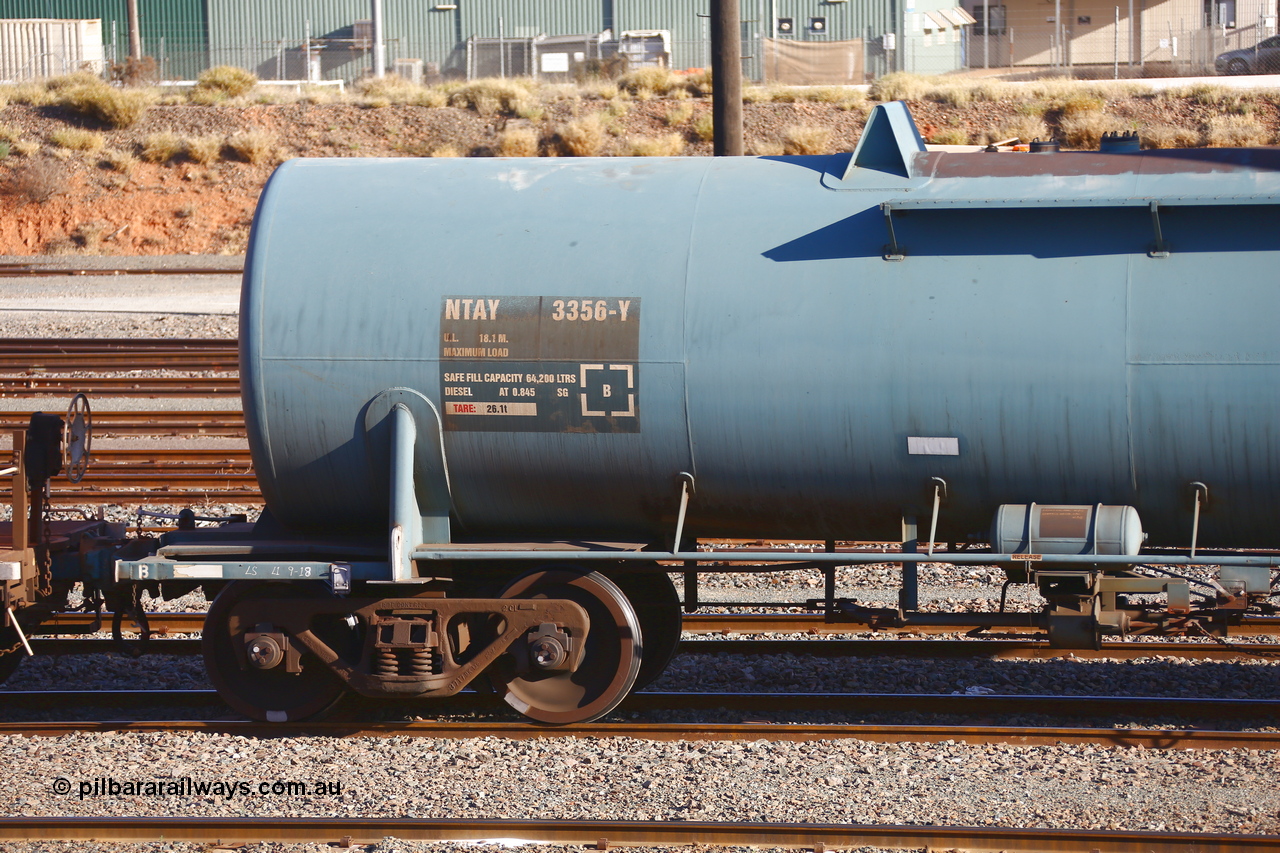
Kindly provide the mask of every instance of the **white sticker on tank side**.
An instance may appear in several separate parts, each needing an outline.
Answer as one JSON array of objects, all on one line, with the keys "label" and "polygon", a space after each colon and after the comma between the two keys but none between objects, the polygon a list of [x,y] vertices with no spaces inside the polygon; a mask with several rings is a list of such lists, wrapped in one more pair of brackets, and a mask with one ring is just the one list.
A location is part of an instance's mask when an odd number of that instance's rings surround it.
[{"label": "white sticker on tank side", "polygon": [[907,436],[908,454],[913,455],[959,456],[959,442],[958,437],[929,437]]}]

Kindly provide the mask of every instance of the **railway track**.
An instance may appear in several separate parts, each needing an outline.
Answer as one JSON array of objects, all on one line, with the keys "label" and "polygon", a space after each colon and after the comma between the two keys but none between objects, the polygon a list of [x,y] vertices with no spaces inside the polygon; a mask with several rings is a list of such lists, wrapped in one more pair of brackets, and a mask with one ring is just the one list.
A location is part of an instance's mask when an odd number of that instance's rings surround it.
[{"label": "railway track", "polygon": [[[930,714],[973,719],[994,719],[1032,715],[1055,719],[1166,719],[1193,720],[1200,724],[1233,720],[1275,720],[1280,712],[1280,700],[1070,695],[993,694],[987,695],[879,693],[815,693],[643,691],[629,695],[617,708],[617,714],[725,710],[740,713]],[[6,710],[57,711],[68,708],[117,710],[125,708],[215,708],[227,712],[215,690],[70,690],[40,691],[0,690]],[[449,698],[395,703],[396,712],[432,716],[471,713],[510,714],[510,709],[494,695],[466,691]],[[541,730],[526,723],[517,724],[548,733],[575,732],[588,736],[601,730],[598,723]],[[1126,742],[1137,729],[1090,729],[1105,733],[1106,742]],[[1152,740],[1178,738],[1195,729],[1159,730]],[[988,727],[967,725],[938,727],[937,738],[946,739],[945,732]],[[1060,730],[1051,727],[1034,728],[1048,742],[1054,742]],[[1258,742],[1276,746],[1275,732],[1247,733],[1261,735]],[[817,726],[814,731],[835,732],[837,727]],[[855,729],[862,734],[881,726],[865,726]],[[353,698],[353,707],[371,707]],[[355,722],[344,724],[358,729],[367,724]],[[59,725],[78,726],[84,723],[66,722]],[[398,722],[388,726],[409,726],[413,724]],[[185,721],[164,724],[185,726]],[[1248,737],[1232,741],[1238,745]],[[681,723],[672,726],[702,725]]]},{"label": "railway track", "polygon": [[[1280,644],[1251,644],[1234,646],[1202,643],[1109,643],[1099,650],[1073,650],[1055,649],[1042,642],[1019,640],[974,640],[964,641],[896,639],[888,640],[705,640],[683,641],[678,647],[678,655],[787,655],[849,658],[893,656],[920,659],[947,659],[972,658],[1018,660],[1061,658],[1131,660],[1158,656],[1200,660],[1231,660],[1280,659]],[[105,638],[35,638],[30,639],[33,648],[39,655],[98,654],[119,651],[113,641]],[[154,638],[148,642],[147,653],[167,655],[196,655],[201,653],[200,639]]]},{"label": "railway track", "polygon": [[[847,633],[864,629],[848,623],[828,622],[821,613],[803,612],[799,613],[700,613],[684,614],[682,627],[685,632],[699,634],[771,633]],[[202,628],[205,614],[200,612],[157,612],[148,614],[152,633],[198,633]],[[1280,618],[1272,617],[1247,617],[1240,626],[1233,626],[1232,633],[1245,636],[1280,635]],[[82,631],[94,622],[92,614],[65,612],[55,615],[44,623],[47,631],[61,627],[74,631]],[[980,626],[976,625],[924,631],[919,626],[902,630],[906,633],[951,633]],[[1133,645],[1147,648],[1165,645],[1192,645],[1183,644],[1138,643]],[[1081,657],[1093,654],[1087,650],[1069,650],[1071,654]],[[1219,645],[1202,644],[1206,650],[1225,648]],[[103,622],[109,625],[111,613],[103,614]],[[880,633],[893,633],[892,629],[881,629]],[[1116,644],[1104,643],[1104,651]],[[712,606],[729,606],[730,603],[717,603]],[[1057,650],[1062,655],[1069,651]]]},{"label": "railway track", "polygon": [[106,372],[144,370],[176,370],[234,372],[238,370],[238,344],[236,340],[216,339],[154,339],[143,341],[124,339],[28,339],[0,338],[0,375],[16,372],[81,371]]},{"label": "railway track", "polygon": [[1067,744],[1153,749],[1280,749],[1280,733],[1194,729],[1161,729],[911,725],[873,725],[754,723],[676,723],[604,722],[544,729],[521,722],[466,721],[326,722],[286,724],[214,720],[24,722],[0,722],[0,736],[45,737],[113,732],[146,733],[216,734],[243,737],[416,737],[438,739],[499,738],[522,740],[550,738],[628,738],[656,741],[743,741],[800,742],[849,739],[876,742],[937,743],[947,741],[976,745],[998,744],[1024,746]]},{"label": "railway track", "polygon": [[155,842],[181,841],[215,843],[220,847],[266,842],[322,843],[343,847],[377,843],[388,837],[411,841],[473,841],[516,837],[532,843],[585,846],[602,851],[612,846],[671,846],[680,845],[778,847],[821,851],[836,847],[866,847],[952,849],[1014,853],[1046,853],[1071,850],[1117,853],[1269,853],[1280,850],[1280,836],[1135,831],[837,824],[792,824],[749,822],[554,820],[512,819],[335,818],[226,818],[118,817],[36,818],[0,818],[0,840]]}]

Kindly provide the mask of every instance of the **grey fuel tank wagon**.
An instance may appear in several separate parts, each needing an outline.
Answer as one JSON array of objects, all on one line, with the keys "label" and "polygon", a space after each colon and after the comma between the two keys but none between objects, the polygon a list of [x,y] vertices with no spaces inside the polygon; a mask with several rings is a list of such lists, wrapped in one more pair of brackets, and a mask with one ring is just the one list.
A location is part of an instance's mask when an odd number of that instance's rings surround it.
[{"label": "grey fuel tank wagon", "polygon": [[[251,449],[268,510],[252,530],[171,534],[146,555],[115,563],[120,585],[167,579],[225,585],[205,625],[206,658],[221,693],[241,712],[267,720],[314,717],[351,689],[370,696],[450,695],[483,674],[515,709],[538,721],[595,719],[663,669],[678,639],[682,606],[666,573],[686,572],[686,606],[694,606],[700,566],[778,561],[829,572],[835,565],[902,562],[900,607],[868,610],[826,594],[829,618],[897,625],[949,619],[917,611],[915,566],[922,561],[1004,565],[1011,580],[1036,584],[1046,604],[1033,618],[1059,646],[1094,645],[1103,633],[1222,631],[1249,609],[1267,609],[1280,538],[1280,286],[1280,152],[1269,148],[1138,152],[1129,140],[1108,140],[1102,152],[960,153],[926,151],[903,104],[877,106],[853,155],[698,159],[292,160],[277,171],[261,198],[247,259],[241,310],[241,377]],[[698,551],[700,537],[903,541],[888,553]],[[1205,587],[1177,574],[1190,565],[1222,566]]]}]

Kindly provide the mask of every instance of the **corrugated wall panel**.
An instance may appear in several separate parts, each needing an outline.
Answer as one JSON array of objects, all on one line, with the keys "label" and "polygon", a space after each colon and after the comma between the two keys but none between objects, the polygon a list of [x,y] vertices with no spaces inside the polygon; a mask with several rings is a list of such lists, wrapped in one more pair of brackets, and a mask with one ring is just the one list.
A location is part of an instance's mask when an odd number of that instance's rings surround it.
[{"label": "corrugated wall panel", "polygon": [[[139,9],[144,55],[154,57],[159,64],[161,76],[171,79],[188,79],[206,67],[208,38],[204,0],[140,0]],[[0,0],[0,18],[16,18],[27,17],[69,19],[101,19],[106,58],[108,62],[121,61],[128,56],[128,28],[125,0]]]}]

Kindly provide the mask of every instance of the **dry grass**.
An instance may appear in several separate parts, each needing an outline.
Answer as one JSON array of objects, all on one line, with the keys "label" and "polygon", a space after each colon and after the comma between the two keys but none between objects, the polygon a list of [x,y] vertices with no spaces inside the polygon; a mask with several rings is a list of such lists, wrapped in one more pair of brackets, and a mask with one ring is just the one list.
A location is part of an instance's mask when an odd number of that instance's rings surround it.
[{"label": "dry grass", "polygon": [[241,97],[252,91],[258,82],[258,78],[251,72],[235,66],[223,65],[207,69],[198,75],[196,90],[211,93],[219,93],[223,99]]},{"label": "dry grass", "polygon": [[783,155],[784,151],[782,143],[775,141],[769,141],[761,140],[753,143],[747,146],[747,153],[756,156],[779,156]]},{"label": "dry grass", "polygon": [[429,156],[433,158],[457,158],[466,156],[461,149],[455,145],[446,143],[432,150]]},{"label": "dry grass", "polygon": [[369,107],[382,107],[398,104],[435,108],[445,107],[448,103],[449,96],[443,89],[418,85],[397,75],[391,74],[380,79],[374,78],[363,78],[354,85],[355,101]]},{"label": "dry grass", "polygon": [[1254,147],[1267,144],[1270,139],[1265,127],[1257,120],[1251,116],[1227,115],[1214,117],[1209,120],[1204,137],[1206,144],[1211,147]]},{"label": "dry grass", "polygon": [[66,108],[81,115],[92,118],[117,129],[124,129],[132,126],[140,120],[155,101],[154,93],[146,90],[115,88],[95,80],[92,84],[76,85],[61,91],[59,103]]},{"label": "dry grass", "polygon": [[968,133],[958,128],[943,128],[934,131],[927,141],[931,144],[940,145],[964,145],[970,142]]},{"label": "dry grass", "polygon": [[1025,144],[1037,139],[1045,140],[1051,138],[1049,128],[1043,119],[1035,116],[1027,115],[1008,120],[995,127],[984,132],[983,141],[988,143],[1001,142],[1009,139],[1016,138]]},{"label": "dry grass", "polygon": [[131,152],[115,149],[105,149],[99,159],[99,166],[121,174],[129,175],[138,164],[138,160]]},{"label": "dry grass", "polygon": [[1123,131],[1127,129],[1123,122],[1112,116],[1099,111],[1089,111],[1063,117],[1059,125],[1060,130],[1059,139],[1064,148],[1087,149],[1097,149],[1104,133]]},{"label": "dry grass", "polygon": [[500,135],[498,149],[499,155],[505,157],[536,157],[538,153],[539,140],[538,135],[534,130],[527,128],[509,129]]},{"label": "dry grass", "polygon": [[559,136],[563,153],[571,156],[586,157],[599,155],[605,141],[606,131],[599,114],[593,113],[587,116],[572,120],[560,128]]},{"label": "dry grass", "polygon": [[105,144],[105,140],[102,134],[87,130],[71,127],[55,128],[50,134],[50,141],[62,148],[70,150],[91,152],[101,150]]},{"label": "dry grass", "polygon": [[1073,93],[1057,102],[1060,113],[1063,117],[1081,116],[1091,113],[1102,113],[1105,109],[1107,103],[1105,99],[1095,94],[1082,91]]},{"label": "dry grass", "polygon": [[1145,147],[1156,149],[1183,148],[1196,147],[1200,142],[1200,133],[1190,129],[1166,124],[1158,124],[1145,127],[1141,135]]},{"label": "dry grass", "polygon": [[522,109],[527,109],[535,105],[532,81],[527,79],[516,79],[482,78],[452,87],[448,95],[448,104],[452,106],[475,109],[481,115],[500,113],[515,115]]},{"label": "dry grass", "polygon": [[714,140],[714,118],[712,112],[708,111],[694,119],[692,126],[694,132],[700,140],[705,142]]},{"label": "dry grass", "polygon": [[618,88],[641,100],[669,95],[673,90],[685,88],[685,81],[666,68],[646,67],[632,70],[623,75],[618,82]]},{"label": "dry grass", "polygon": [[20,138],[20,133],[17,129],[7,125],[0,124],[0,140],[12,143],[17,142]]},{"label": "dry grass", "polygon": [[24,157],[33,157],[39,152],[41,147],[39,143],[27,140],[23,140],[12,143],[11,152]]},{"label": "dry grass", "polygon": [[693,104],[685,102],[677,104],[669,109],[664,117],[665,124],[670,127],[677,127],[685,124],[692,118],[694,111]]},{"label": "dry grass", "polygon": [[163,131],[146,136],[142,141],[141,156],[144,160],[155,163],[167,163],[181,154],[185,148],[182,138],[176,133],[169,131]]},{"label": "dry grass", "polygon": [[218,135],[204,135],[206,136],[187,137],[183,140],[186,156],[195,163],[205,165],[216,162],[221,158],[224,143],[224,139]]},{"label": "dry grass", "polygon": [[276,140],[273,135],[264,131],[247,130],[236,133],[227,140],[227,145],[239,159],[254,165],[259,165],[272,161],[276,156]]},{"label": "dry grass", "polygon": [[783,153],[789,155],[813,155],[827,153],[830,147],[832,134],[829,128],[810,125],[792,125],[784,128],[782,135]]},{"label": "dry grass", "polygon": [[871,84],[868,94],[870,98],[882,102],[899,100],[910,101],[923,101],[934,86],[928,78],[906,72],[893,72],[879,78]]},{"label": "dry grass", "polygon": [[686,143],[684,137],[677,133],[671,133],[656,137],[638,137],[627,141],[626,150],[628,156],[647,157],[671,157],[678,156],[684,153]]}]

